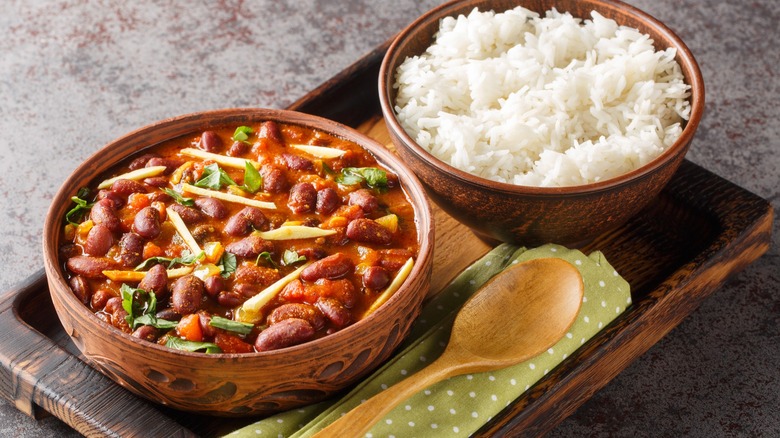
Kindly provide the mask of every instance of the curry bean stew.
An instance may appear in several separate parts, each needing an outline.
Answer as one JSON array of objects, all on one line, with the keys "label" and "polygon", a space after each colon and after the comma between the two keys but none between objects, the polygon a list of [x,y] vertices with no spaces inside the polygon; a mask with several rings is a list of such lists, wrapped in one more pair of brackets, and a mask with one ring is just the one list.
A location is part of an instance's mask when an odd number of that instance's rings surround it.
[{"label": "curry bean stew", "polygon": [[138,153],[88,187],[80,189],[64,219],[60,260],[73,293],[102,320],[133,336],[175,349],[207,353],[244,353],[273,350],[310,341],[347,327],[374,311],[395,292],[411,270],[419,249],[414,211],[396,175],[379,165],[371,154],[354,143],[317,130],[296,125],[266,121],[255,126],[232,126],[173,139]]}]

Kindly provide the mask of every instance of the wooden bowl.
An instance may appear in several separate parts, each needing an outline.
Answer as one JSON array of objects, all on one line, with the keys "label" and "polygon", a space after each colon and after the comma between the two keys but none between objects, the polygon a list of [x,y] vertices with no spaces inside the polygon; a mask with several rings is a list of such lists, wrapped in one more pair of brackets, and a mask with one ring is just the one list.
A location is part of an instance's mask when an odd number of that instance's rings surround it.
[{"label": "wooden bowl", "polygon": [[[637,213],[653,199],[668,182],[682,162],[701,119],[704,108],[704,84],[700,70],[692,54],[680,38],[662,23],[638,9],[614,0],[460,0],[447,3],[433,9],[412,23],[397,36],[386,53],[379,75],[379,91],[381,108],[392,140],[399,154],[424,183],[432,199],[451,215],[483,237],[526,245],[535,245],[551,242],[574,246],[586,243],[601,234],[622,224]],[[691,86],[691,114],[679,139],[658,157],[642,167],[617,177],[591,184],[558,188],[522,186],[491,181],[460,170],[438,159],[421,147],[404,131],[394,112],[396,91],[393,87],[395,71],[405,58],[423,53],[431,44],[441,18],[469,13],[473,8],[501,12],[519,5],[542,14],[553,7],[562,12],[570,12],[574,17],[589,18],[593,10],[621,25],[631,26],[651,36],[657,49],[677,48],[676,60],[681,66],[687,84]]]},{"label": "wooden bowl", "polygon": [[[405,337],[429,289],[432,265],[433,225],[430,207],[423,188],[413,173],[395,156],[366,136],[335,122],[296,112],[260,109],[227,109],[192,114],[161,121],[135,131],[108,144],[78,167],[64,183],[54,199],[44,225],[43,246],[46,273],[53,303],[64,328],[89,362],[99,370],[126,388],[148,399],[177,409],[221,416],[243,416],[265,414],[319,401],[355,382],[383,362]],[[74,295],[65,280],[58,255],[63,218],[71,203],[70,197],[102,173],[130,155],[168,139],[219,127],[253,124],[265,120],[296,124],[325,131],[356,143],[371,152],[380,163],[397,174],[414,208],[418,230],[419,254],[413,269],[403,286],[382,306],[368,317],[340,331],[317,340],[284,349],[260,353],[207,355],[174,350],[133,337],[100,320]]]}]

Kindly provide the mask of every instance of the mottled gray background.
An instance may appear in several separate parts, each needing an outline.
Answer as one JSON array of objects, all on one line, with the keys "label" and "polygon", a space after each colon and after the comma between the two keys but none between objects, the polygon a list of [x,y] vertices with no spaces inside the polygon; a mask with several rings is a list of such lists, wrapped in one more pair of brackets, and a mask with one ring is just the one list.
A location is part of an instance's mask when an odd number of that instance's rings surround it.
[{"label": "mottled gray background", "polygon": [[[0,290],[9,288],[41,267],[40,232],[48,203],[68,173],[103,144],[131,130],[163,118],[199,110],[241,106],[284,107],[353,62],[440,1],[384,0],[316,1],[311,0],[186,2],[170,1],[0,0],[0,243]],[[698,310],[551,433],[555,437],[606,436],[780,436],[780,267],[776,220],[772,247],[768,254],[719,289]],[[707,87],[707,111],[688,158],[771,201],[777,209],[780,181],[779,132],[780,18],[777,1],[635,0],[631,3],[664,21],[685,40],[700,62]],[[28,437],[76,435],[65,425],[52,417],[38,422],[19,413],[9,404],[0,400],[0,436]]]}]

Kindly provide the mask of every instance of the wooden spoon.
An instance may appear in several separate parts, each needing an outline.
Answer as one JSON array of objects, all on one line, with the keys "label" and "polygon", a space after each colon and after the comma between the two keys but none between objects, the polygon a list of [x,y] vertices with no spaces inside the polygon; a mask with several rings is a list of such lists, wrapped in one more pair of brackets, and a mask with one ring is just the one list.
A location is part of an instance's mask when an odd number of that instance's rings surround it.
[{"label": "wooden spoon", "polygon": [[495,370],[525,361],[547,350],[562,338],[575,320],[581,306],[584,290],[582,279],[577,269],[562,259],[549,258],[532,260],[510,267],[490,280],[466,302],[455,318],[447,348],[438,359],[425,368],[369,399],[315,435],[315,437],[362,437],[380,419],[402,401],[421,390],[442,380],[458,375]]}]

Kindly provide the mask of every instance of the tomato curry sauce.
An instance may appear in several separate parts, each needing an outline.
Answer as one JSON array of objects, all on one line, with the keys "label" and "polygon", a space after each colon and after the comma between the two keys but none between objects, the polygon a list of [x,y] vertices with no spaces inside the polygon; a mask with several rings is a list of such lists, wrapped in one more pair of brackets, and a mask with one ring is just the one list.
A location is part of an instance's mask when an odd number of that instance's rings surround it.
[{"label": "tomato curry sauce", "polygon": [[360,320],[388,299],[408,274],[419,250],[414,211],[395,174],[378,164],[372,155],[356,144],[321,131],[295,125],[267,121],[255,126],[242,126],[206,131],[164,142],[127,159],[92,187],[80,189],[65,219],[60,256],[70,286],[76,296],[102,320],[141,339],[179,349],[211,353],[241,353],[272,350],[306,342],[332,333]]}]

